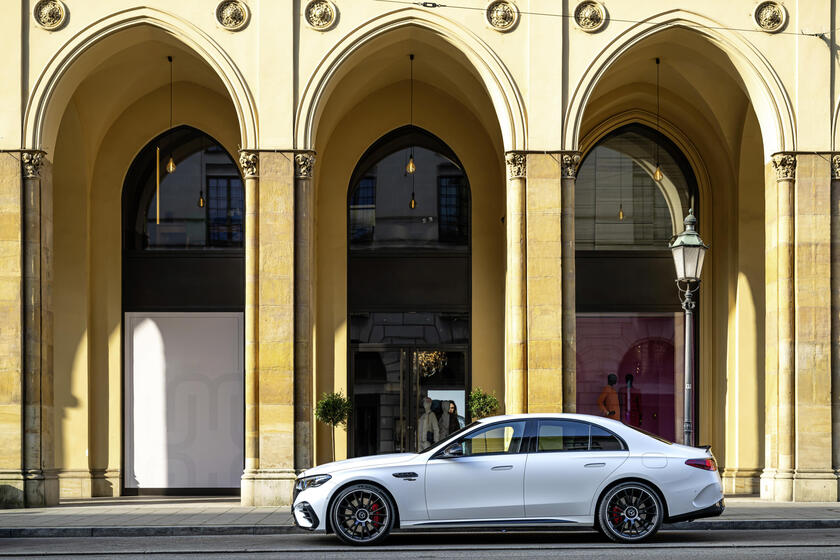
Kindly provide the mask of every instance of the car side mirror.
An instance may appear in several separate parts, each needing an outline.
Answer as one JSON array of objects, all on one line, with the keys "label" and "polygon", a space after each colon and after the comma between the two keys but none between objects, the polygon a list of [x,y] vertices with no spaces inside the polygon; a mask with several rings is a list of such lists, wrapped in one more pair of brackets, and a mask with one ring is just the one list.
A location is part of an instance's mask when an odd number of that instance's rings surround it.
[{"label": "car side mirror", "polygon": [[442,458],[450,458],[463,456],[463,451],[462,447],[460,443],[453,443],[444,449],[442,456]]}]

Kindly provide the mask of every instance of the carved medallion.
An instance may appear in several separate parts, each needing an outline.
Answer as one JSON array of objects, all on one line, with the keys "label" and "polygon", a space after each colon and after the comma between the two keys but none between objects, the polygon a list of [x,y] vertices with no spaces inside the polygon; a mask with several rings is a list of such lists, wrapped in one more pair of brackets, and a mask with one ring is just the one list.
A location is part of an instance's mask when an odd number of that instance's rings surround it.
[{"label": "carved medallion", "polygon": [[35,5],[33,12],[33,16],[37,24],[44,29],[52,31],[58,29],[65,23],[67,12],[65,5],[59,0],[40,0]]},{"label": "carved medallion", "polygon": [[593,0],[586,0],[578,4],[574,12],[574,19],[578,27],[582,30],[590,33],[597,31],[603,27],[606,21],[606,10],[601,4]]},{"label": "carved medallion", "polygon": [[240,154],[240,164],[246,178],[251,177],[258,177],[258,160],[259,162],[258,154],[255,152],[242,151]]},{"label": "carved medallion", "polygon": [[506,32],[511,30],[516,26],[519,16],[519,12],[516,6],[511,2],[507,0],[494,0],[487,5],[486,12],[487,21],[492,28],[501,32]]},{"label": "carved medallion", "polygon": [[759,3],[755,8],[753,14],[754,20],[760,29],[772,33],[780,31],[785,25],[787,21],[787,13],[783,5],[775,1],[765,1]]},{"label": "carved medallion", "polygon": [[315,160],[315,152],[303,152],[295,155],[296,178],[305,179],[312,178],[313,168]]},{"label": "carved medallion", "polygon": [[304,9],[305,22],[312,28],[319,31],[325,31],[331,28],[335,24],[337,17],[337,9],[333,3],[328,0],[310,0],[306,5]]},{"label": "carved medallion", "polygon": [[219,24],[226,29],[232,31],[238,31],[244,28],[247,24],[250,17],[250,12],[246,4],[238,0],[224,0],[218,4],[216,11],[216,18]]},{"label": "carved medallion", "polygon": [[772,163],[775,170],[776,171],[777,181],[794,180],[795,178],[796,164],[797,163],[795,154],[785,153],[779,153],[772,156]]},{"label": "carved medallion", "polygon": [[526,177],[526,154],[522,152],[508,152],[506,155],[506,161],[508,172],[508,176],[510,179]]}]

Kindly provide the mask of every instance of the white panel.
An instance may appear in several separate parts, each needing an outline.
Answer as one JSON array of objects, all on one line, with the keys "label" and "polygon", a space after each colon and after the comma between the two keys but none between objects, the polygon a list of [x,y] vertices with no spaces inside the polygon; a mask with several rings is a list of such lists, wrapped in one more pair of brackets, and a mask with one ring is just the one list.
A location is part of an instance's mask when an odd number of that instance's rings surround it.
[{"label": "white panel", "polygon": [[132,488],[239,488],[244,460],[244,408],[243,313],[125,313],[126,340],[125,353],[125,487]]}]

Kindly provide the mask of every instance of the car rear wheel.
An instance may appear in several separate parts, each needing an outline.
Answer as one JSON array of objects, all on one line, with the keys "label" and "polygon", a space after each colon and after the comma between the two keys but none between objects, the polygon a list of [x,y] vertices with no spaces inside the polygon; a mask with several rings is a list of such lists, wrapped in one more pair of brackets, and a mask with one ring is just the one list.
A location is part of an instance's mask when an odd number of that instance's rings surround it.
[{"label": "car rear wheel", "polygon": [[627,482],[618,485],[608,491],[601,501],[599,508],[597,523],[599,530],[610,539],[616,542],[627,543],[634,543],[643,541],[654,535],[659,529],[663,521],[663,507],[656,491],[646,484],[638,482]]},{"label": "car rear wheel", "polygon": [[370,545],[379,543],[387,537],[393,527],[395,514],[395,508],[387,493],[377,486],[366,484],[356,484],[341,490],[334,500],[330,513],[332,527],[337,537],[346,543],[354,545]]}]

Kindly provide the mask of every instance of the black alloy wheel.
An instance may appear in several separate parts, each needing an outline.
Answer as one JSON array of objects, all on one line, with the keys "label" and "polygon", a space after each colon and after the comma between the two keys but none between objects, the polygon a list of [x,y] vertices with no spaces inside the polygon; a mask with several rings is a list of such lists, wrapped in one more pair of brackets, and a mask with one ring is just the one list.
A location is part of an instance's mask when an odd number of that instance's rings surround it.
[{"label": "black alloy wheel", "polygon": [[599,508],[597,523],[599,530],[612,541],[623,543],[631,543],[642,542],[657,533],[663,521],[663,507],[656,491],[646,484],[638,482],[627,482],[618,485],[608,491],[601,501]]},{"label": "black alloy wheel", "polygon": [[395,508],[387,493],[380,488],[369,484],[355,484],[340,491],[334,500],[330,513],[332,527],[337,537],[346,543],[354,545],[369,545],[376,544],[385,539],[394,525]]}]

